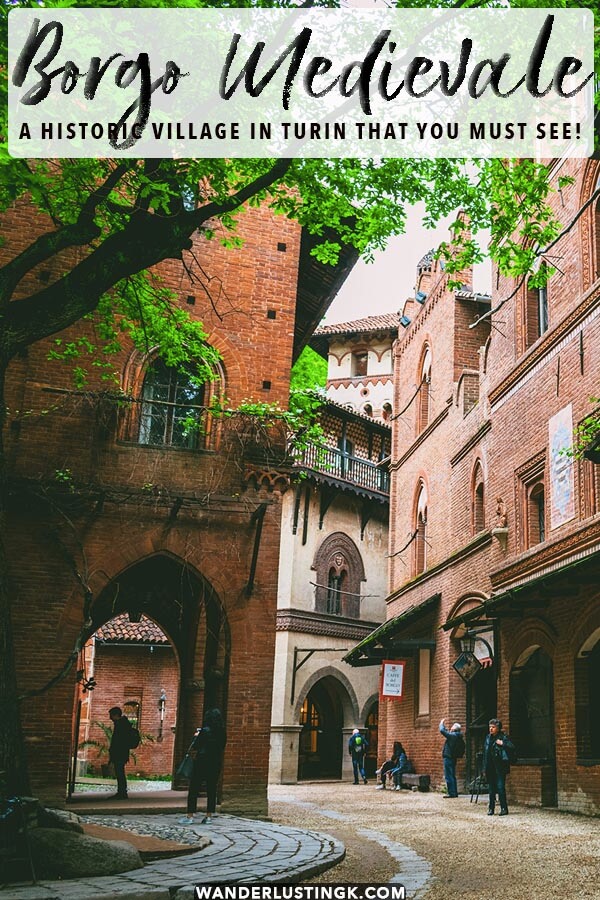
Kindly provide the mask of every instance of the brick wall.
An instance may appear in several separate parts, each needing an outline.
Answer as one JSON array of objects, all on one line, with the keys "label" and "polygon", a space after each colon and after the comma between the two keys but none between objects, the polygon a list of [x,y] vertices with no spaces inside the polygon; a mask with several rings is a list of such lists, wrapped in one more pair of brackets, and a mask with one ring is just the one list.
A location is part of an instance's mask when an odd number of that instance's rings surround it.
[{"label": "brick wall", "polygon": [[[225,711],[229,736],[225,762],[224,790],[235,810],[265,813],[280,523],[279,496],[246,486],[240,432],[224,429],[217,452],[149,447],[122,439],[118,410],[98,404],[94,397],[73,395],[69,367],[47,359],[52,340],[39,342],[10,366],[7,401],[12,415],[6,435],[12,495],[6,524],[14,599],[13,612],[18,679],[22,690],[42,685],[62,667],[81,627],[83,597],[72,569],[87,578],[94,596],[95,627],[144,599],[135,595],[136,576],[150,560],[164,567],[164,580],[143,609],[169,634],[182,670],[174,747],[177,761],[187,746],[209,699],[206,677],[219,677],[218,697]],[[195,261],[186,261],[211,292],[216,311],[203,288],[191,281],[181,261],[169,261],[157,269],[192,316],[204,321],[209,341],[221,351],[226,395],[234,406],[247,397],[287,404],[296,304],[300,234],[298,226],[261,208],[240,219],[244,247],[228,251],[217,242],[195,238]],[[59,802],[64,798],[74,725],[74,676],[70,676],[42,697],[29,700],[23,710],[23,725],[33,790],[44,799]],[[7,241],[1,251],[4,260],[20,252],[43,224],[28,207],[18,206],[3,217]],[[129,345],[114,360],[122,388],[139,387],[145,359]],[[252,596],[246,594],[256,530],[251,512],[262,502],[267,504]],[[23,291],[60,275],[58,262],[47,277],[41,270],[27,279]],[[59,336],[68,341],[89,331],[90,323],[81,323]],[[56,493],[56,470],[72,473],[62,492]],[[106,389],[92,368],[90,391]],[[118,593],[124,578],[132,596]],[[181,494],[187,498],[180,509],[175,503]]]},{"label": "brick wall", "polygon": [[[171,726],[175,726],[178,706],[179,673],[176,659],[170,645],[111,645],[98,642],[96,646],[94,672],[97,685],[92,693],[89,712],[90,720],[88,739],[104,741],[103,731],[92,724],[97,721],[110,725],[108,710],[113,706],[121,706],[127,716],[131,716],[124,704],[133,700],[141,703],[141,716],[137,726],[144,738],[142,744],[134,751],[136,760],[131,759],[127,769],[128,773],[154,776],[165,775],[170,779],[173,766],[174,736]],[[88,748],[86,756],[95,769],[107,759],[106,755],[98,756],[93,748]],[[163,689],[166,695],[165,710],[161,741],[159,698]]]},{"label": "brick wall", "polygon": [[[456,631],[441,632],[440,625],[483,600],[546,575],[516,598],[514,616],[500,619],[496,627],[497,714],[511,730],[510,672],[535,647],[542,647],[552,661],[555,764],[516,765],[511,776],[511,798],[528,803],[551,803],[555,776],[558,807],[597,815],[600,802],[597,764],[579,765],[576,743],[575,660],[598,627],[598,553],[600,549],[600,509],[594,496],[596,477],[588,464],[573,465],[573,515],[553,529],[550,525],[549,419],[570,404],[575,425],[591,411],[590,397],[597,395],[600,360],[600,288],[594,212],[591,208],[552,251],[560,267],[549,283],[549,330],[528,347],[526,339],[525,285],[508,301],[516,283],[494,272],[492,306],[503,305],[494,316],[491,332],[487,321],[468,329],[482,308],[474,299],[457,299],[445,289],[443,275],[431,272],[427,301],[396,346],[395,409],[408,408],[394,425],[390,530],[391,616],[440,592],[438,611],[408,628],[403,637],[434,636],[437,644],[432,660],[430,717],[416,715],[416,661],[408,659],[406,699],[400,704],[386,704],[382,712],[382,745],[398,737],[408,746],[419,770],[432,772],[434,784],[441,781],[440,741],[436,729],[441,716],[464,722],[479,675],[468,691],[450,665],[460,651]],[[593,189],[599,171],[596,161],[554,163],[553,176],[572,174],[576,182],[554,197],[557,216],[566,226]],[[528,547],[523,492],[523,472],[543,463],[546,494],[546,537],[542,543]],[[422,480],[428,492],[426,572],[415,578],[412,545],[401,551],[415,526],[415,495]],[[425,343],[430,346],[432,359],[430,424],[420,432],[415,426],[419,367]],[[476,535],[473,528],[473,472],[478,460],[484,473],[484,531]],[[506,550],[492,530],[505,524],[508,529]],[[561,576],[560,566],[580,560],[580,568]]]}]

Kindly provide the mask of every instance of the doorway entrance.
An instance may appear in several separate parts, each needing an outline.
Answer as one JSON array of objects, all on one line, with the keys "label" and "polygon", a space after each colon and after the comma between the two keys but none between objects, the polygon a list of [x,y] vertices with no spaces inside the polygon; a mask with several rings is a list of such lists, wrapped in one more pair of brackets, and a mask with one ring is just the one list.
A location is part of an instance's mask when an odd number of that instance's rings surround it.
[{"label": "doorway entrance", "polygon": [[342,767],[344,708],[344,697],[345,689],[333,676],[326,676],[313,685],[302,704],[299,723],[302,727],[299,743],[298,780],[331,779],[340,779],[342,775]]},{"label": "doorway entrance", "polygon": [[86,643],[81,653],[78,667],[83,676],[76,689],[76,730],[78,734],[69,783],[69,796],[78,791],[93,791],[113,786],[113,774],[107,757],[113,730],[107,710],[118,705],[133,727],[140,731],[140,746],[131,751],[128,769],[131,791],[170,788],[179,690],[179,664],[168,637],[153,620],[142,615],[139,622],[130,621],[128,614],[121,614],[102,626]]},{"label": "doorway entrance", "polygon": [[[135,754],[151,765],[151,745],[156,743],[157,764],[167,769],[158,773],[173,781],[174,759],[181,759],[206,709],[218,706],[226,717],[227,691],[231,644],[227,617],[218,596],[206,579],[182,560],[170,554],[160,553],[142,560],[125,570],[105,587],[93,606],[90,636],[112,634],[113,641],[104,641],[100,652],[105,656],[108,642],[113,648],[112,662],[105,669],[96,689],[97,719],[108,722],[108,707],[121,706],[130,719],[137,717],[141,724],[140,733],[149,735]],[[79,745],[84,681],[79,681],[74,711],[70,782],[74,781],[76,752]],[[124,656],[135,652],[142,656],[131,669],[123,669]],[[162,743],[171,749],[163,756],[158,748]],[[171,661],[170,668],[164,666],[168,655]],[[145,635],[147,640],[131,640]],[[130,762],[128,772],[134,771]]]},{"label": "doorway entrance", "polygon": [[551,657],[539,646],[532,646],[523,652],[511,670],[509,683],[510,705],[511,737],[515,744],[520,760],[541,767],[541,806],[558,806],[554,726],[553,691],[553,666]]}]

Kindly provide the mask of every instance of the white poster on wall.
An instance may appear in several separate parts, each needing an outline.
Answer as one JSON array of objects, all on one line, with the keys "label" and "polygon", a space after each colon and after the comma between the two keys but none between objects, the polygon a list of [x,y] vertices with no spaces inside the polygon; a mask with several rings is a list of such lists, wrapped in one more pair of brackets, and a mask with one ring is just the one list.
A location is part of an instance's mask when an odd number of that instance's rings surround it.
[{"label": "white poster on wall", "polygon": [[404,673],[405,661],[384,661],[382,668],[381,690],[380,694],[382,699],[389,698],[402,699],[403,691]]},{"label": "white poster on wall", "polygon": [[573,431],[572,404],[569,404],[553,416],[549,421],[550,488],[550,526],[553,530],[575,517],[575,501],[573,460],[568,451],[572,449],[573,443]]}]

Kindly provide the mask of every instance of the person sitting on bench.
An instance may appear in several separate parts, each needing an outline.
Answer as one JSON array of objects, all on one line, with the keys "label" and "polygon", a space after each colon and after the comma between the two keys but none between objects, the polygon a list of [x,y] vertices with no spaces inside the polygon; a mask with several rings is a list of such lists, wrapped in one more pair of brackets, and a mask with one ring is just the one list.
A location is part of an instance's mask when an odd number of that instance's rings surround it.
[{"label": "person sitting on bench", "polygon": [[394,741],[393,750],[391,758],[384,763],[379,771],[381,782],[375,789],[382,790],[386,789],[386,781],[388,775],[394,779],[394,785],[398,785],[398,790],[400,783],[398,772],[407,771],[406,766],[408,762],[403,746],[400,741]]}]

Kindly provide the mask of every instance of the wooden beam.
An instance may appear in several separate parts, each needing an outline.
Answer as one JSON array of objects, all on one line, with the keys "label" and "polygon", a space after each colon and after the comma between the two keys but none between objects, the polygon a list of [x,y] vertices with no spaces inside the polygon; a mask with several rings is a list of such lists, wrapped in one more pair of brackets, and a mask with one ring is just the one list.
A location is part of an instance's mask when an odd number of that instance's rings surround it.
[{"label": "wooden beam", "polygon": [[266,512],[267,504],[262,502],[253,512],[251,518],[251,523],[256,525],[255,537],[251,564],[250,569],[249,577],[245,592],[248,597],[253,593],[256,571],[264,518]]}]

